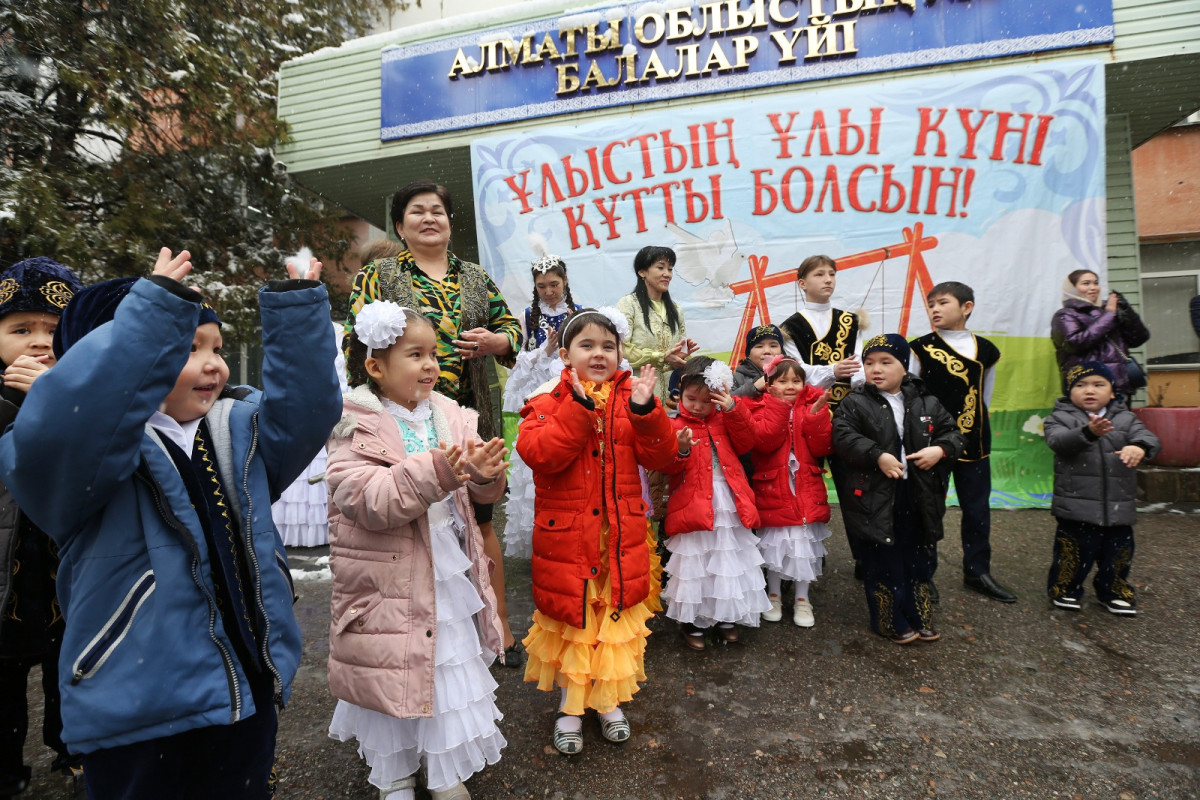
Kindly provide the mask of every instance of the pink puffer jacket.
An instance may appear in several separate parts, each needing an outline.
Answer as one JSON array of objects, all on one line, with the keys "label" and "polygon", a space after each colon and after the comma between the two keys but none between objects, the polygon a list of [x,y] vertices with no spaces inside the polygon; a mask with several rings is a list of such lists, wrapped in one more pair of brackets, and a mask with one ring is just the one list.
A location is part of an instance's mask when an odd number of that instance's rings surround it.
[{"label": "pink puffer jacket", "polygon": [[[473,564],[471,575],[486,606],[479,614],[483,649],[502,654],[502,634],[491,581],[492,561],[484,554],[482,537],[469,502],[491,503],[501,498],[505,485],[503,476],[486,485],[473,481],[460,487],[447,460],[439,451],[406,455],[398,425],[370,390],[359,386],[344,399],[344,415],[330,439],[326,477],[330,490],[330,564],[333,575],[328,673],[331,692],[337,698],[399,718],[432,717],[435,649],[437,635],[434,576],[427,509],[452,493],[459,516],[468,523],[466,552]],[[454,443],[466,449],[467,440],[477,440],[475,414],[434,393],[430,401],[444,417]]]}]

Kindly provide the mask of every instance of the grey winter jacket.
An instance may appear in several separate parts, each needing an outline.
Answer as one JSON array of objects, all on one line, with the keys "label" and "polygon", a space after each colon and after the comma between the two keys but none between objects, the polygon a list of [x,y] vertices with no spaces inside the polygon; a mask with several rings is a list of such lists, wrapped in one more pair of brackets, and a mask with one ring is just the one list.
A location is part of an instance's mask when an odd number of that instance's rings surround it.
[{"label": "grey winter jacket", "polygon": [[1105,411],[1115,430],[1098,438],[1088,428],[1089,417],[1086,411],[1074,405],[1065,396],[1057,399],[1053,412],[1043,421],[1047,445],[1054,451],[1054,484],[1051,510],[1055,517],[1103,526],[1133,525],[1136,517],[1136,471],[1123,463],[1116,453],[1129,444],[1140,446],[1150,459],[1160,450],[1160,440],[1142,424],[1140,419],[1117,400],[1110,402]]}]

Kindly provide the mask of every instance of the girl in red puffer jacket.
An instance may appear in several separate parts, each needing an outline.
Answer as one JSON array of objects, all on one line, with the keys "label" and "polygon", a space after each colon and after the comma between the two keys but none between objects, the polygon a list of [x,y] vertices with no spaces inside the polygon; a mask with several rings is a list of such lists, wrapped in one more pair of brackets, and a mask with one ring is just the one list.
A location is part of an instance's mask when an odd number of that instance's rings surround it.
[{"label": "girl in red puffer jacket", "polygon": [[707,357],[693,357],[681,370],[679,415],[673,421],[678,441],[679,455],[665,471],[672,476],[666,518],[667,549],[671,554],[664,571],[671,577],[662,596],[667,602],[667,616],[680,622],[685,643],[694,650],[706,649],[706,629],[715,626],[719,636],[729,644],[739,640],[738,624],[757,627],[761,613],[769,609],[756,538],[750,530],[760,524],[755,502],[738,456],[755,447],[756,433],[746,400],[737,401],[728,393],[733,377],[728,367]]},{"label": "girl in red puffer jacket", "polygon": [[617,320],[625,322],[619,311],[578,311],[559,328],[560,356],[566,365],[559,380],[536,391],[524,406],[516,448],[532,471],[535,488],[535,519],[532,541],[532,588],[536,609],[528,636],[523,640],[528,657],[524,679],[545,691],[561,690],[552,740],[555,749],[568,756],[583,748],[582,718],[589,707],[598,713],[602,736],[612,742],[625,742],[632,732],[622,709],[645,679],[644,650],[657,593],[656,565],[648,544],[650,532],[638,466],[659,470],[673,460],[677,444],[668,417],[654,395],[656,371],[645,365],[636,378],[618,367],[621,349]]},{"label": "girl in red puffer jacket", "polygon": [[827,392],[806,384],[804,367],[791,358],[777,356],[764,366],[768,390],[754,410],[759,432],[759,444],[752,453],[754,468],[752,484],[761,520],[759,548],[767,565],[767,587],[771,608],[762,614],[763,621],[776,622],[782,618],[781,585],[783,578],[794,582],[793,622],[799,627],[812,627],[815,623],[812,607],[808,600],[808,587],[821,573],[821,560],[826,552],[822,541],[829,536],[830,512],[820,459],[832,452],[832,429]]}]

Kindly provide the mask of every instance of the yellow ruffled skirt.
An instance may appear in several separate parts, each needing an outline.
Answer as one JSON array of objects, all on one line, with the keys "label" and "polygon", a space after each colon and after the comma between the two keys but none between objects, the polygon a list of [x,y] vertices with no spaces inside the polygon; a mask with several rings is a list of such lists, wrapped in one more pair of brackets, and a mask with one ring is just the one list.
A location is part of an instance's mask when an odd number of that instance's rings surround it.
[{"label": "yellow ruffled skirt", "polygon": [[[576,628],[535,611],[531,628],[523,642],[527,655],[525,682],[537,682],[539,690],[566,689],[566,702],[562,710],[570,715],[582,715],[588,707],[604,713],[629,700],[639,689],[638,682],[645,681],[644,658],[646,639],[651,633],[645,622],[662,608],[660,602],[662,565],[657,552],[655,535],[647,521],[647,543],[650,548],[650,593],[646,600],[623,610],[617,620],[613,620],[612,586],[608,570],[603,566],[595,578],[587,581],[586,592],[587,615],[584,629]],[[608,529],[606,524],[602,532],[601,565],[608,565],[607,550]]]}]

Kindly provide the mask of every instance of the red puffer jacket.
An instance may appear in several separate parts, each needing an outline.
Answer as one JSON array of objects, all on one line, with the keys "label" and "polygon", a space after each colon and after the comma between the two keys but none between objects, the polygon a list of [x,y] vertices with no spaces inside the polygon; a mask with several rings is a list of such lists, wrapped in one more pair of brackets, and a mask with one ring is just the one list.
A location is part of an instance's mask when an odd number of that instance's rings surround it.
[{"label": "red puffer jacket", "polygon": [[731,411],[714,410],[707,418],[701,419],[688,414],[680,405],[679,414],[672,422],[676,431],[688,426],[693,432],[693,447],[687,458],[676,457],[669,467],[661,471],[671,475],[665,530],[666,536],[712,529],[714,522],[713,495],[713,450],[714,446],[726,480],[735,499],[739,519],[746,528],[758,528],[759,517],[746,475],[738,456],[750,451],[758,440],[746,398],[738,397]]},{"label": "red puffer jacket", "polygon": [[650,589],[646,509],[637,465],[658,471],[673,461],[678,447],[669,419],[657,399],[649,412],[641,415],[631,409],[630,373],[618,370],[609,400],[600,414],[574,399],[568,371],[564,370],[559,383],[547,392],[530,397],[523,410],[517,445],[518,452],[534,473],[535,493],[532,570],[534,600],[538,610],[554,619],[578,628],[584,627],[585,582],[599,574],[602,521],[608,522],[608,564],[617,611],[646,600]]},{"label": "red puffer jacket", "polygon": [[[830,510],[819,458],[832,453],[832,426],[830,412],[826,406],[814,414],[808,411],[822,393],[821,389],[808,384],[792,406],[767,394],[754,401],[754,415],[759,431],[759,443],[751,454],[755,468],[751,481],[763,527],[778,527],[830,521]],[[800,465],[796,475],[796,489],[793,494],[789,481],[788,452],[794,452]]]}]

